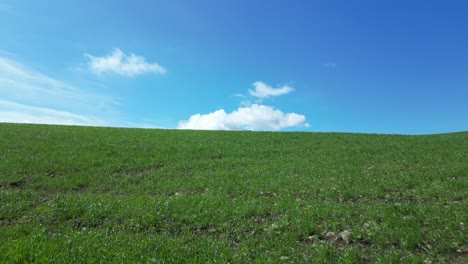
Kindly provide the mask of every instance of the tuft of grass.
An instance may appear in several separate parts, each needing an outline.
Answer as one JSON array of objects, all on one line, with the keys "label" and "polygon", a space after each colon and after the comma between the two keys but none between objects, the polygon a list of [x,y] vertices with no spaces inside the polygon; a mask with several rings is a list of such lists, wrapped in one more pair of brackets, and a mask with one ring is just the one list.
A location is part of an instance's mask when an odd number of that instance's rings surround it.
[{"label": "tuft of grass", "polygon": [[0,241],[0,262],[12,263],[39,262],[66,263],[114,263],[118,262],[169,263],[185,262],[198,263],[263,263],[462,263],[467,261],[467,236],[464,226],[467,222],[468,132],[420,136],[321,133],[228,132],[132,129],[8,124],[0,124]]}]

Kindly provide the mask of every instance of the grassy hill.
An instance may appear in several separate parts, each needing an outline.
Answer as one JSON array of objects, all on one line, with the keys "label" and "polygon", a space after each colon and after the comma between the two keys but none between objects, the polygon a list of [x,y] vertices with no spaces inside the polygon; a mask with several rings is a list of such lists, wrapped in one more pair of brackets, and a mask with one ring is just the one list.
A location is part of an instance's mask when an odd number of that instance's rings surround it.
[{"label": "grassy hill", "polygon": [[468,241],[466,231],[468,204],[468,133],[415,136],[323,133],[230,132],[157,130],[6,124],[5,124],[0,124],[0,242],[0,262],[111,263],[173,263],[177,262],[222,263],[280,262],[285,263],[360,263],[364,262],[401,263],[445,262],[466,263]]}]

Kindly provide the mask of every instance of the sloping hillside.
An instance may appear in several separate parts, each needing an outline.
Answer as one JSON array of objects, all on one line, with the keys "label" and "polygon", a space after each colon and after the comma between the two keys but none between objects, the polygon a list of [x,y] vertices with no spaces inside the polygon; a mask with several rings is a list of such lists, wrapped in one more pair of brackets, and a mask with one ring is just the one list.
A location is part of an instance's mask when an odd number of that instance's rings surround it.
[{"label": "sloping hillside", "polygon": [[151,262],[162,263],[187,262],[197,263],[304,262],[416,262],[432,261],[463,262],[467,260],[468,241],[465,228],[468,216],[468,133],[416,136],[324,133],[230,132],[132,129],[10,124],[0,124],[0,241],[0,262],[113,263]]}]

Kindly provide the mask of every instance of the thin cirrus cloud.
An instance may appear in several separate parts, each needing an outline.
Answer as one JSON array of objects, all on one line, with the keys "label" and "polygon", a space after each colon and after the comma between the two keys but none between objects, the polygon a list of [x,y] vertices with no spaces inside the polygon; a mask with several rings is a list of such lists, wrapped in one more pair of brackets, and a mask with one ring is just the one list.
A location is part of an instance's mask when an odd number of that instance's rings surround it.
[{"label": "thin cirrus cloud", "polygon": [[64,111],[60,111],[43,107],[38,107],[27,105],[5,100],[0,100],[0,122],[17,123],[48,124],[71,125],[82,125],[89,126],[106,125],[106,122],[98,118],[91,116],[85,116]]},{"label": "thin cirrus cloud", "polygon": [[145,58],[131,53],[127,55],[118,48],[113,50],[111,54],[106,56],[100,57],[95,56],[88,54],[84,55],[89,59],[88,66],[89,70],[94,73],[100,75],[104,73],[112,73],[128,77],[132,77],[140,75],[149,73],[160,74],[166,74],[166,69],[157,63],[151,63],[147,62]]},{"label": "thin cirrus cloud", "polygon": [[113,125],[103,121],[102,116],[112,116],[114,111],[114,106],[118,103],[111,97],[94,94],[75,87],[35,70],[31,69],[26,66],[11,59],[0,56],[0,93],[2,96],[0,103],[0,122],[27,123],[62,124],[77,125],[96,125],[94,126]]},{"label": "thin cirrus cloud", "polygon": [[337,63],[332,61],[327,61],[329,62],[326,62],[323,64],[325,68],[335,68],[337,67]]},{"label": "thin cirrus cloud", "polygon": [[254,104],[248,107],[240,107],[236,110],[230,113],[227,113],[222,109],[216,111],[208,114],[197,114],[193,115],[187,120],[180,121],[178,127],[180,129],[207,130],[240,130],[244,129],[249,130],[270,130],[275,131],[289,127],[299,127],[297,126],[310,127],[306,120],[305,116],[294,113],[283,113],[282,111],[269,106]]},{"label": "thin cirrus cloud", "polygon": [[249,93],[253,96],[262,99],[268,98],[268,97],[284,95],[294,91],[293,87],[285,86],[278,88],[273,88],[270,86],[260,81],[259,81],[252,83],[255,88],[254,90],[249,89]]}]

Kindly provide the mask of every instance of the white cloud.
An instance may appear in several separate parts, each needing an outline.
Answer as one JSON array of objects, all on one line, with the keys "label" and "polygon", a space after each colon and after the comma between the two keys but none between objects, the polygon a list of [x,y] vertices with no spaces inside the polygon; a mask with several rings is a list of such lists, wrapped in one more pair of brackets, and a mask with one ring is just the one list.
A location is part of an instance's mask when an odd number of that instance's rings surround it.
[{"label": "white cloud", "polygon": [[89,54],[84,55],[90,59],[88,65],[89,69],[96,74],[101,74],[107,72],[112,72],[121,75],[131,77],[147,73],[151,73],[162,74],[166,73],[166,69],[156,63],[147,63],[144,57],[138,56],[132,53],[129,55],[124,54],[120,49],[114,49],[110,55],[102,57],[96,57]]},{"label": "white cloud", "polygon": [[247,107],[240,107],[231,113],[227,113],[222,109],[216,111],[208,114],[199,114],[193,115],[187,120],[180,121],[178,127],[180,129],[213,130],[241,130],[245,129],[250,130],[271,130],[275,131],[289,127],[310,127],[306,120],[305,116],[294,113],[285,113],[270,106],[253,104]]},{"label": "white cloud", "polygon": [[97,95],[72,86],[68,84],[31,69],[17,62],[10,59],[0,57],[0,122],[33,123],[64,124],[87,125],[105,125],[102,118],[98,118],[95,116],[105,116],[109,117],[114,115],[114,107],[117,103],[112,97]]},{"label": "white cloud", "polygon": [[31,103],[35,105],[56,108],[64,108],[70,110],[88,111],[91,112],[99,111],[106,112],[111,111],[112,106],[118,103],[114,99],[108,96],[104,96],[85,91],[31,69],[23,65],[12,60],[0,57],[0,92],[2,99],[7,99],[12,101],[16,101],[24,103]]},{"label": "white cloud", "polygon": [[153,123],[137,122],[126,122],[122,125],[125,127],[134,128],[153,129],[172,129],[167,127],[154,125]]},{"label": "white cloud", "polygon": [[255,90],[253,90],[249,89],[249,92],[252,96],[257,97],[261,99],[267,98],[271,96],[278,96],[290,93],[291,92],[295,90],[293,88],[288,86],[284,86],[279,88],[273,88],[270,86],[260,81],[256,81],[258,82],[252,83],[255,88]]},{"label": "white cloud", "polygon": [[51,124],[72,125],[103,126],[107,124],[98,118],[90,116],[84,116],[64,111],[60,111],[42,107],[37,107],[26,105],[4,100],[0,100],[0,122],[17,123]]}]

